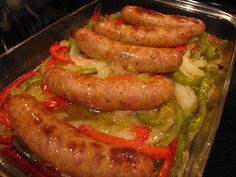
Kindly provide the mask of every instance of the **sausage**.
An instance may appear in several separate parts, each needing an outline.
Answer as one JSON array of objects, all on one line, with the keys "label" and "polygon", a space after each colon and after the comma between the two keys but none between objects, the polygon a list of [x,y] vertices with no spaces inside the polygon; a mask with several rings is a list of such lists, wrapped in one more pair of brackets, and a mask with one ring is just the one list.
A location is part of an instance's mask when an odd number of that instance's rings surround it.
[{"label": "sausage", "polygon": [[130,80],[99,79],[91,76],[83,76],[78,74],[78,73],[58,68],[54,68],[45,72],[43,79],[44,83],[54,92],[59,95],[66,98],[72,102],[78,104],[87,106],[94,109],[110,111],[115,110],[137,110],[144,109],[142,110],[152,109],[157,107],[165,102],[174,95],[174,84],[172,80],[167,78],[163,76],[152,76],[147,79],[142,79],[134,78]]},{"label": "sausage", "polygon": [[154,168],[153,161],[148,157],[133,149],[113,146],[109,144],[98,142],[82,134],[75,128],[58,120],[49,112],[32,96],[22,94],[11,97],[8,102],[10,117],[10,121],[20,137],[21,137],[27,146],[45,160],[49,162],[63,172],[75,177],[141,177],[145,176],[149,177],[153,177]]},{"label": "sausage", "polygon": [[197,35],[204,31],[205,30],[205,26],[204,22],[199,19],[194,18],[185,16],[173,15],[168,15],[160,13],[156,11],[151,10],[136,6],[125,6],[122,10],[121,15],[122,13],[122,17],[126,23],[139,26],[160,26],[177,27],[181,26],[189,29],[192,31],[193,35]]},{"label": "sausage", "polygon": [[181,65],[182,61],[182,56],[176,49],[168,48],[154,48],[131,45],[121,42],[115,41],[101,35],[99,35],[92,31],[86,28],[81,28],[74,33],[75,38],[79,49],[90,57],[111,62],[115,62],[119,64],[125,68],[130,66],[139,72],[167,73],[172,71],[176,69]]},{"label": "sausage", "polygon": [[128,43],[134,45],[144,46],[149,47],[175,47],[180,45],[184,45],[194,36],[189,28],[181,27],[147,27],[141,27],[119,23],[117,23],[113,21],[103,21],[105,22],[100,22],[96,24],[95,28],[95,32],[101,35],[103,35],[111,39],[119,41]]}]

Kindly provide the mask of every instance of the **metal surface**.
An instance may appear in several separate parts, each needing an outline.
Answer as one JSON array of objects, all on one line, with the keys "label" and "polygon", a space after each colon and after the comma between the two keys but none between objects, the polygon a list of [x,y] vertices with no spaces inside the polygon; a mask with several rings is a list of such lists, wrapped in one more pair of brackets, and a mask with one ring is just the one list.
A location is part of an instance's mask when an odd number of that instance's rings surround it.
[{"label": "metal surface", "polygon": [[[190,158],[185,171],[184,176],[189,176],[193,177],[202,175],[209,153],[211,149],[216,130],[219,124],[225,100],[229,85],[230,78],[232,73],[236,50],[235,46],[236,34],[236,18],[232,15],[216,8],[205,5],[201,3],[192,2],[188,2],[181,0],[168,1],[160,0],[120,0],[119,2],[114,0],[109,1],[101,0],[103,5],[101,13],[110,13],[118,11],[125,5],[130,4],[138,5],[147,8],[157,10],[164,13],[185,15],[200,18],[206,23],[207,27],[206,31],[220,38],[227,39],[230,41],[231,45],[228,46],[225,59],[226,63],[226,72],[223,79],[221,90],[221,95],[216,106],[212,109],[208,115],[207,120],[204,124],[201,130],[196,137],[190,149]],[[0,56],[0,74],[1,78],[0,85],[0,89],[3,88],[17,77],[25,72],[33,69],[39,65],[41,61],[49,55],[48,48],[54,42],[67,37],[77,28],[83,26],[91,16],[96,5],[100,1],[96,0],[65,17],[36,34],[32,36],[27,40],[12,48],[7,52]]]}]

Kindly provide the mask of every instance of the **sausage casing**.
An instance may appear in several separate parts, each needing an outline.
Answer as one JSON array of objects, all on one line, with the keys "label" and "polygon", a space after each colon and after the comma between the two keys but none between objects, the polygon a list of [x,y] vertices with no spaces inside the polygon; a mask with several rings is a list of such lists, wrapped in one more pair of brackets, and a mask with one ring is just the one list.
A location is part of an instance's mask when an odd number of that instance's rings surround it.
[{"label": "sausage casing", "polygon": [[122,10],[122,16],[125,22],[129,24],[140,26],[163,26],[176,27],[181,26],[190,29],[194,35],[198,35],[199,34],[205,30],[205,26],[204,22],[199,19],[194,18],[185,16],[173,15],[168,15],[160,13],[156,11],[151,10],[136,6],[125,6]]},{"label": "sausage casing", "polygon": [[59,95],[66,98],[72,102],[83,105],[100,110],[112,111],[113,110],[146,110],[155,108],[162,104],[172,97],[174,93],[174,84],[172,80],[167,78],[163,76],[152,76],[147,79],[117,80],[105,79],[101,79],[89,76],[82,76],[75,72],[65,70],[63,69],[55,68],[49,70],[45,72],[43,79],[45,84],[54,92]]},{"label": "sausage casing", "polygon": [[45,160],[49,162],[63,172],[75,177],[144,177],[142,176],[152,177],[154,169],[153,162],[149,157],[145,156],[133,149],[117,147],[107,144],[98,142],[82,134],[75,128],[58,120],[49,112],[32,96],[22,94],[12,97],[8,102],[10,116],[10,120],[13,126],[19,135],[32,151],[36,153]]},{"label": "sausage casing", "polygon": [[182,56],[176,49],[168,48],[156,48],[137,46],[115,41],[101,35],[99,35],[92,31],[86,28],[78,29],[74,34],[75,40],[76,38],[78,48],[86,54],[93,58],[107,61],[119,63],[121,66],[126,67],[129,65],[133,67],[136,71],[141,72],[166,73],[170,72],[176,69],[181,65],[182,61]]},{"label": "sausage casing", "polygon": [[181,45],[185,45],[193,36],[193,35],[190,29],[181,26],[179,27],[154,27],[144,27],[122,24],[124,23],[117,23],[114,21],[103,21],[105,22],[101,22],[97,23],[94,29],[98,34],[103,35],[114,40],[128,43],[134,45],[144,46],[149,47],[175,47]]}]

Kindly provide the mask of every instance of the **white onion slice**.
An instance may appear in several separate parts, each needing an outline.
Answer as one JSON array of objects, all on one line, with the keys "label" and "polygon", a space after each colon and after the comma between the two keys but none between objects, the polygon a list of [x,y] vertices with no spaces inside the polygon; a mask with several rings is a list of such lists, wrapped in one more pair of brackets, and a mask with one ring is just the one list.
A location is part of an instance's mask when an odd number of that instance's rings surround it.
[{"label": "white onion slice", "polygon": [[207,66],[208,69],[213,69],[218,70],[219,68],[219,66],[217,64],[213,63],[209,63]]},{"label": "white onion slice", "polygon": [[196,106],[197,102],[197,97],[193,91],[190,86],[185,86],[181,84],[177,83],[175,83],[175,97],[177,101],[178,104],[180,105],[184,112],[190,113]]},{"label": "white onion slice", "polygon": [[200,67],[204,67],[208,64],[206,60],[202,59],[198,59],[200,60],[193,61],[192,63],[195,67],[200,68]]},{"label": "white onion slice", "polygon": [[79,51],[76,45],[72,45],[70,52],[70,56],[72,60],[75,64],[76,66],[84,68],[96,68],[97,72],[97,73],[96,77],[101,78],[105,78],[113,74],[118,74],[118,75],[127,73],[127,71],[119,65],[114,63],[108,63],[104,61],[100,61],[100,60],[86,58],[80,54],[79,55]]},{"label": "white onion slice", "polygon": [[205,76],[205,72],[192,64],[189,59],[189,52],[187,52],[183,57],[183,62],[181,66],[180,65],[180,70],[185,74],[188,76],[189,75],[198,76],[202,77]]}]

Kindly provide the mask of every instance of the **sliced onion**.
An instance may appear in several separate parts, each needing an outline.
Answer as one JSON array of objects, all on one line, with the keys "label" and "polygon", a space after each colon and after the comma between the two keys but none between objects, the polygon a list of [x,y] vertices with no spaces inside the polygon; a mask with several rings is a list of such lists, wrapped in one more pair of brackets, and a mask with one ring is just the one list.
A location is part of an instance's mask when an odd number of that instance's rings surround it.
[{"label": "sliced onion", "polygon": [[180,70],[185,74],[188,76],[190,74],[195,76],[199,76],[201,77],[205,76],[205,72],[192,64],[189,59],[189,52],[187,52],[183,57],[183,62],[181,66],[180,65]]},{"label": "sliced onion", "polygon": [[198,68],[203,67],[205,67],[207,65],[207,61],[203,59],[198,59],[200,60],[196,60],[192,62],[193,65]]},{"label": "sliced onion", "polygon": [[96,77],[101,78],[105,78],[113,74],[125,74],[128,72],[125,70],[120,65],[113,63],[107,63],[107,62],[94,59],[87,58],[79,53],[79,51],[76,45],[72,45],[70,52],[70,56],[75,65],[82,68],[95,68],[97,69],[97,73]]},{"label": "sliced onion", "polygon": [[71,46],[71,49],[69,53],[70,57],[75,64],[77,65],[81,64],[80,63],[79,64],[80,60],[88,60],[88,58],[83,57],[85,56],[79,55],[80,51],[76,45],[75,44]]},{"label": "sliced onion", "polygon": [[194,92],[191,88],[190,86],[185,86],[176,82],[175,85],[175,95],[177,102],[181,107],[186,114],[193,112],[196,107],[197,103],[197,97]]},{"label": "sliced onion", "polygon": [[213,63],[209,63],[207,66],[208,69],[213,69],[218,70],[219,68],[219,66],[217,64]]},{"label": "sliced onion", "polygon": [[65,40],[60,41],[60,43],[59,43],[61,47],[68,47],[69,45],[69,41],[64,39]]},{"label": "sliced onion", "polygon": [[132,140],[132,138],[133,140],[135,136],[134,133],[133,133],[129,130],[131,130],[131,127],[123,128],[117,127],[116,129],[116,126],[112,126],[112,128],[107,132],[106,133],[110,134],[110,135],[123,138]]},{"label": "sliced onion", "polygon": [[83,56],[79,54],[79,51],[76,45],[72,45],[70,52],[70,56],[72,60],[75,64],[77,66],[84,68],[96,68],[97,70],[97,77],[102,78],[104,78],[110,75],[111,73],[111,72],[107,67],[107,63],[103,61],[100,61],[92,59],[86,58]]}]

